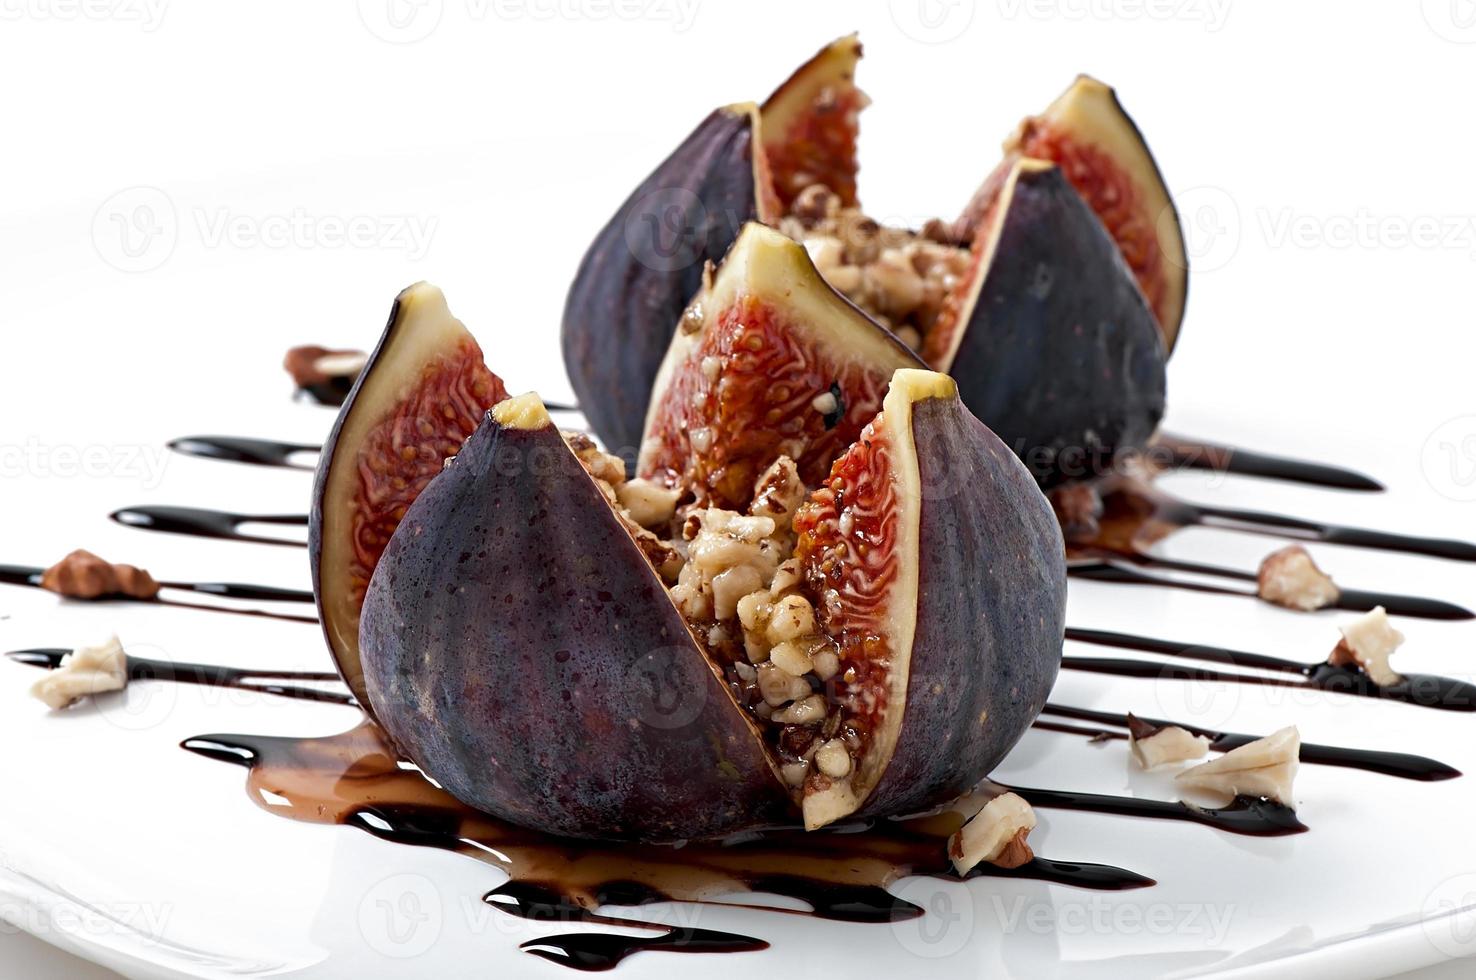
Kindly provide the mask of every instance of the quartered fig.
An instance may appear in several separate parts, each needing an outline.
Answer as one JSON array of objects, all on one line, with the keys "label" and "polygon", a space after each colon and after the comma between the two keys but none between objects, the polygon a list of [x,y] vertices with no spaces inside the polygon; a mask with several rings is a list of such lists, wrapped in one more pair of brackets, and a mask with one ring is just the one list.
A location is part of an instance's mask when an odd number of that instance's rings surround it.
[{"label": "quartered fig", "polygon": [[1040,115],[1025,118],[1004,145],[1005,158],[959,219],[958,238],[973,239],[975,226],[989,210],[992,196],[1004,183],[1015,163],[1024,157],[1054,161],[1100,219],[1118,245],[1158,321],[1167,350],[1174,346],[1184,313],[1188,281],[1188,262],[1180,221],[1162,177],[1145,140],[1108,85],[1083,74]]},{"label": "quartered fig", "polygon": [[405,511],[479,423],[488,408],[507,396],[501,380],[486,368],[480,348],[461,322],[452,316],[439,288],[420,282],[398,294],[383,335],[347,397],[319,458],[309,520],[309,547],[315,597],[327,644],[345,681],[366,711],[373,711],[364,691],[359,652],[359,610],[373,570]]},{"label": "quartered fig", "polygon": [[[792,819],[797,811],[812,829],[856,813],[897,813],[943,802],[972,787],[1004,756],[1041,708],[1059,664],[1064,598],[1063,548],[1050,508],[1020,463],[962,404],[951,379],[922,369],[896,371],[880,407],[812,490],[800,483],[792,460],[781,454],[755,482],[745,512],[707,502],[683,506],[674,542],[638,525],[624,502],[647,491],[583,437],[560,435],[534,394],[499,403],[407,512],[379,562],[363,606],[360,639],[367,694],[382,725],[415,763],[462,800],[506,819],[575,837],[666,841],[715,836]],[[702,373],[702,359],[675,359],[673,371]]]},{"label": "quartered fig", "polygon": [[[848,37],[822,50],[774,93],[761,112],[746,115],[746,155],[678,152],[658,168],[621,212],[662,188],[751,185],[751,197],[727,211],[734,221],[759,220],[804,243],[824,279],[936,368],[957,377],[965,403],[1027,462],[1046,486],[1108,466],[1115,453],[1143,445],[1163,411],[1165,339],[1175,334],[1183,303],[1182,248],[1172,211],[1152,160],[1108,89],[1082,81],[1033,127],[1027,126],[958,222],[932,221],[918,231],[883,227],[858,210],[855,191],[857,114],[867,101],[853,81],[860,44]],[[638,409],[651,387],[653,337],[664,343],[678,320],[645,314],[683,308],[700,286],[698,266],[720,257],[712,247],[688,249],[693,263],[681,276],[632,273],[632,249],[611,231],[621,214],[587,252],[571,291],[563,327],[569,369],[595,430],[612,445],[628,446]],[[1162,333],[1139,283],[1161,309]],[[1061,168],[1027,155],[1035,149],[1060,162]]]},{"label": "quartered fig", "polygon": [[782,454],[793,460],[805,485],[819,485],[834,460],[876,415],[895,369],[924,366],[914,354],[826,285],[800,245],[761,224],[746,224],[714,280],[701,291],[683,315],[654,386],[637,468],[639,475],[666,485],[690,488],[701,503],[740,509],[748,504],[760,475]]}]

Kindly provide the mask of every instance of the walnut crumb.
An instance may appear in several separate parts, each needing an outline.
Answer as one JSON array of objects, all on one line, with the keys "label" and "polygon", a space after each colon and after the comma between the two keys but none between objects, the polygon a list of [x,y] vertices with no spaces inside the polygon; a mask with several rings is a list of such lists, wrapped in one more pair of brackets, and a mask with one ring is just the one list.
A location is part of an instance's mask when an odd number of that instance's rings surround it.
[{"label": "walnut crumb", "polygon": [[1379,606],[1341,629],[1343,636],[1329,657],[1328,663],[1335,666],[1359,669],[1378,685],[1384,687],[1400,683],[1404,677],[1388,665],[1390,657],[1404,641],[1405,636],[1391,626],[1384,607]]},{"label": "walnut crumb", "polygon": [[961,876],[982,862],[988,862],[1003,868],[1017,868],[1035,859],[1027,838],[1036,825],[1036,817],[1028,802],[1015,793],[1005,793],[992,799],[950,838],[948,847],[950,859]]},{"label": "walnut crumb", "polygon": [[1257,578],[1257,595],[1264,600],[1284,607],[1301,611],[1311,611],[1327,607],[1338,600],[1340,593],[1332,579],[1317,566],[1306,549],[1299,545],[1292,545],[1271,553],[1262,561]]},{"label": "walnut crumb", "polygon": [[123,596],[139,599],[154,599],[162,586],[145,570],[128,564],[113,564],[86,550],[78,549],[44,571],[39,585],[43,588],[69,598],[82,599],[95,599],[113,596]]},{"label": "walnut crumb", "polygon": [[63,660],[58,668],[49,672],[31,687],[31,694],[55,710],[65,708],[84,696],[118,690],[126,686],[128,678],[127,659],[116,634],[103,644],[77,648]]}]

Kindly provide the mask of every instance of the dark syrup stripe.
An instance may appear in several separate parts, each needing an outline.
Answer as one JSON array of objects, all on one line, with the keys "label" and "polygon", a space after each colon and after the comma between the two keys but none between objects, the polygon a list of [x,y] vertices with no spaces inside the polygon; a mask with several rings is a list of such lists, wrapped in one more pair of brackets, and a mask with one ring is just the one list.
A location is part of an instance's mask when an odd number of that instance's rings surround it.
[{"label": "dark syrup stripe", "polygon": [[[126,654],[127,669],[130,680],[156,680],[254,691],[286,698],[352,705],[357,703],[351,696],[341,691],[327,690],[279,682],[284,681],[340,683],[340,677],[334,672],[274,671],[168,661],[140,657]],[[47,669],[56,669],[71,651],[64,648],[33,648],[8,652],[5,657],[17,663]]]},{"label": "dark syrup stripe", "polygon": [[304,455],[317,453],[322,449],[319,444],[286,442],[258,438],[206,435],[181,437],[167,443],[170,449],[182,454],[209,459],[272,467],[312,470],[314,466],[300,459]]},{"label": "dark syrup stripe", "polygon": [[1267,454],[1241,448],[1206,442],[1161,432],[1155,439],[1149,453],[1168,453],[1167,463],[1173,467],[1230,473],[1335,489],[1371,492],[1381,492],[1386,488],[1377,481],[1359,472],[1332,465]]},{"label": "dark syrup stripe", "polygon": [[1266,655],[1218,647],[1190,644],[1114,632],[1067,628],[1066,639],[1092,644],[1143,651],[1178,658],[1293,675],[1296,680],[1205,670],[1178,665],[1120,658],[1063,657],[1064,668],[1122,676],[1307,688],[1358,697],[1393,701],[1431,709],[1464,712],[1476,712],[1476,685],[1458,678],[1418,673],[1404,674],[1402,682],[1381,687],[1360,671],[1323,662],[1310,664]]},{"label": "dark syrup stripe", "polygon": [[306,542],[242,532],[241,527],[247,524],[262,524],[282,526],[307,526],[307,514],[246,514],[203,508],[172,506],[137,506],[119,509],[110,514],[111,519],[125,526],[142,530],[218,539],[250,542],[292,547],[306,547]]},{"label": "dark syrup stripe", "polygon": [[[1419,781],[1441,781],[1461,777],[1461,771],[1437,760],[1413,754],[1332,746],[1303,742],[1300,751],[1300,760],[1305,763],[1357,769],[1394,777]],[[1038,719],[1035,726],[1045,730],[1082,736],[1095,740],[1128,740],[1127,732],[1110,729],[1127,727],[1127,715],[1048,703],[1043,711],[1045,715],[1084,721],[1112,728],[1083,728]],[[1228,751],[1257,740],[1262,736],[1212,730],[1179,722],[1143,717],[1142,721],[1157,727],[1174,725],[1209,739],[1212,748],[1218,751]]]}]

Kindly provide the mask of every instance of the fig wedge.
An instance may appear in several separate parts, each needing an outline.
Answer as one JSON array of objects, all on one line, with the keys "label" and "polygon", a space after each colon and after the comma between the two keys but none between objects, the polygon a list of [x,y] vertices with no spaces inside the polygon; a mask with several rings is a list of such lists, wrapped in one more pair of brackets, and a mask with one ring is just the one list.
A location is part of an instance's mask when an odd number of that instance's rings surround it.
[{"label": "fig wedge", "polygon": [[895,373],[882,407],[790,522],[713,507],[687,508],[679,550],[636,525],[622,504],[631,483],[579,437],[560,436],[534,394],[501,401],[409,509],[380,561],[364,601],[360,640],[368,696],[380,721],[407,756],[460,799],[505,819],[574,837],[666,842],[723,835],[802,817],[812,830],[856,812],[893,813],[943,802],[971,787],[1012,747],[1043,704],[1059,663],[1064,601],[1064,553],[1050,508],[1020,463],[962,406],[952,380],[910,368]]},{"label": "fig wedge", "polygon": [[567,371],[584,413],[605,444],[616,451],[635,450],[653,379],[680,313],[701,285],[704,265],[725,255],[743,222],[755,218],[772,220],[778,209],[762,150],[757,146],[758,110],[752,103],[717,109],[642,183],[602,229],[586,253],[567,296],[563,315],[562,346]]},{"label": "fig wedge", "polygon": [[1161,418],[1165,400],[1165,355],[1156,322],[1105,229],[1055,165],[1023,157],[1014,163],[973,243],[970,266],[922,344],[925,359],[956,377],[966,403],[1017,453],[1043,486],[1100,475],[1108,470],[1117,451],[1146,445]]},{"label": "fig wedge", "polygon": [[991,196],[1001,187],[1016,162],[1024,157],[1054,161],[1111,233],[1154,313],[1169,352],[1175,345],[1185,309],[1188,283],[1188,259],[1180,220],[1157,164],[1135,123],[1124,110],[1111,87],[1087,75],[1082,75],[1041,114],[1025,118],[1004,145],[1005,158],[960,218],[957,235],[969,241],[989,208]]},{"label": "fig wedge", "polygon": [[794,460],[805,485],[819,485],[834,461],[877,413],[895,369],[924,366],[913,353],[830,288],[819,275],[803,247],[772,229],[752,222],[744,227],[714,280],[706,285],[683,315],[654,386],[636,471],[642,477],[690,489],[701,503],[739,510],[751,500],[756,479],[782,454]]},{"label": "fig wedge", "polygon": [[441,290],[422,281],[397,295],[382,337],[348,395],[319,457],[309,518],[309,551],[314,593],[326,641],[343,678],[366,712],[373,712],[363,684],[359,646],[359,613],[370,578],[400,519],[414,500],[482,419],[486,409],[507,396],[502,381],[486,368],[479,346],[461,322],[451,315]]}]

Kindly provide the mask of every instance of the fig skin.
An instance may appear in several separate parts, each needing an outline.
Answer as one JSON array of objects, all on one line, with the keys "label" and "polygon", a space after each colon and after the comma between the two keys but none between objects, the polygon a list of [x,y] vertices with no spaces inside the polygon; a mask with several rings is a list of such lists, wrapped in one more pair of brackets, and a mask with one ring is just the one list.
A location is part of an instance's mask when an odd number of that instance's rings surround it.
[{"label": "fig skin", "polygon": [[1059,671],[1064,630],[1066,583],[1063,541],[1055,516],[1030,474],[1005,444],[955,398],[937,397],[915,402],[911,418],[920,493],[917,614],[909,666],[905,713],[894,751],[881,778],[859,811],[865,817],[919,812],[972,790],[1001,762],[1041,712]]},{"label": "fig skin", "polygon": [[1043,487],[1101,474],[1117,452],[1146,445],[1165,410],[1166,355],[1158,326],[1117,247],[1095,215],[1053,164],[1028,159],[1017,161],[1000,194],[996,223],[978,233],[994,237],[974,246],[985,250],[983,265],[960,309],[964,329],[954,337],[957,348],[929,354],[929,359],[957,379],[965,403],[1020,457]]},{"label": "fig skin", "polygon": [[617,455],[630,456],[637,450],[650,390],[681,312],[700,287],[707,264],[717,262],[727,252],[744,222],[756,218],[771,220],[779,208],[764,168],[762,148],[758,146],[758,109],[750,103],[716,109],[638,187],[601,230],[585,254],[568,293],[562,319],[562,346],[566,369],[586,419],[608,448]]},{"label": "fig skin", "polygon": [[369,701],[397,746],[460,800],[511,822],[570,837],[661,842],[720,836],[780,822],[793,810],[751,720],[736,704],[668,597],[658,576],[539,406],[506,424],[490,413],[462,450],[411,506],[374,573],[362,611],[360,640]]}]

